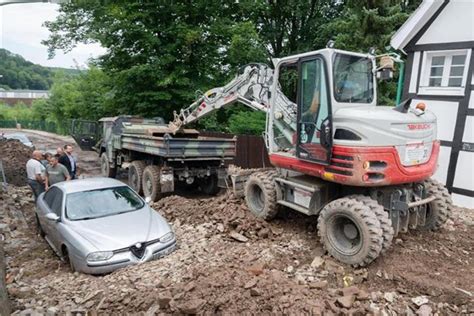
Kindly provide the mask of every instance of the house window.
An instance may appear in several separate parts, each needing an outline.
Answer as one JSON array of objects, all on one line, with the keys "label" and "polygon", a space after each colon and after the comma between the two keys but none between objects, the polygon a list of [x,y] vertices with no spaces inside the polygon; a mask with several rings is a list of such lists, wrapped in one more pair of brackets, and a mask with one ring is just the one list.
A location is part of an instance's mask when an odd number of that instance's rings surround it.
[{"label": "house window", "polygon": [[419,93],[424,94],[439,94],[454,95],[463,94],[467,76],[468,62],[470,58],[471,50],[457,50],[453,51],[441,51],[425,52],[424,56],[420,82]]}]

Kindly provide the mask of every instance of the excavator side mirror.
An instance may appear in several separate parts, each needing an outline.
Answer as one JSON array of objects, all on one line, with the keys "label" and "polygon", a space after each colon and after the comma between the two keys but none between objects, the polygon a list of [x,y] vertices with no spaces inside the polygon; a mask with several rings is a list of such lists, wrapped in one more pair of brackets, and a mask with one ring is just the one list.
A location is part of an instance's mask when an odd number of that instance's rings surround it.
[{"label": "excavator side mirror", "polygon": [[329,118],[327,118],[323,120],[321,124],[320,135],[321,146],[322,146],[327,149],[331,147],[332,143],[332,129]]}]

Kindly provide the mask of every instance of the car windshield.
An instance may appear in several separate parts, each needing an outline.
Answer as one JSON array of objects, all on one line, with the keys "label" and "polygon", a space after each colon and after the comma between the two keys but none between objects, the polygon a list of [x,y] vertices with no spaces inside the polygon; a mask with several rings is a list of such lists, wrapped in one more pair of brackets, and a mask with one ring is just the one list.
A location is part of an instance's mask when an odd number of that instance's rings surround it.
[{"label": "car windshield", "polygon": [[336,101],[340,102],[359,103],[371,103],[373,99],[373,82],[372,63],[370,58],[344,54],[336,54],[334,61],[334,94]]},{"label": "car windshield", "polygon": [[66,200],[66,215],[69,220],[83,220],[109,216],[132,211],[142,208],[144,204],[143,200],[127,186],[117,187],[72,193],[68,194]]}]

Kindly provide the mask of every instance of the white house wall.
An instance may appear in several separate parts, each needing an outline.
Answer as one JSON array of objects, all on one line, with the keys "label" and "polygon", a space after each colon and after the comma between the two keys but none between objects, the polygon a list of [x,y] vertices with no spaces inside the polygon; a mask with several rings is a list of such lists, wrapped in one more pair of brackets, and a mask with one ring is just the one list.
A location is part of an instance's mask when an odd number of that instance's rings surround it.
[{"label": "white house wall", "polygon": [[446,183],[449,163],[451,151],[451,148],[446,146],[441,146],[439,155],[438,160],[438,166],[433,178],[442,183]]},{"label": "white house wall", "polygon": [[474,10],[474,0],[451,0],[427,30],[421,37],[417,43],[418,44],[448,43],[453,42],[462,42],[474,40],[474,24],[473,20]]},{"label": "white house wall", "polygon": [[[419,71],[412,71],[410,80],[409,89],[409,93],[415,93],[417,92],[418,72]],[[421,52],[415,52],[413,58],[413,64],[412,69],[419,69],[419,65],[421,61]]]},{"label": "white house wall", "polygon": [[[453,185],[456,187],[474,191],[474,154],[473,152],[460,151],[457,163],[456,172]],[[455,204],[460,205],[465,207],[474,208],[474,199],[464,196],[455,194],[456,196],[453,195],[453,201]]]},{"label": "white house wall", "polygon": [[[474,208],[474,64],[474,0],[452,0],[448,1],[440,0],[425,0],[420,7],[421,9],[410,18],[412,23],[407,23],[396,33],[391,42],[394,47],[407,53],[408,57],[407,70],[403,95],[404,99],[412,98],[412,106],[422,101],[437,117],[437,135],[441,143],[437,169],[433,178],[445,184],[452,195],[454,204],[465,207]],[[442,87],[428,86],[427,79],[430,69],[430,56],[442,55],[449,56],[461,51],[466,51],[466,61],[462,84],[458,87],[451,87],[444,83]]]},{"label": "white house wall", "polygon": [[[463,137],[463,142],[468,143],[474,143],[474,116],[467,116],[466,119],[465,127]],[[473,163],[474,165],[474,161],[473,159]]]},{"label": "white house wall", "polygon": [[457,102],[453,102],[433,100],[427,100],[422,98],[424,97],[420,97],[412,100],[412,104],[416,105],[417,103],[422,102],[426,105],[428,110],[434,112],[437,118],[437,133],[438,139],[445,141],[452,141],[454,136],[455,126],[454,122],[456,121],[459,103]]}]

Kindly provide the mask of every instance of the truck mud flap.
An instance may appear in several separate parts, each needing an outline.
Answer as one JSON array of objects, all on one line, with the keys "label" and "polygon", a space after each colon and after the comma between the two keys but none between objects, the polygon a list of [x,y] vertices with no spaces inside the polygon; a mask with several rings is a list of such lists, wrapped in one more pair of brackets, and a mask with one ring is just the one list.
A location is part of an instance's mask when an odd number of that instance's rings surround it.
[{"label": "truck mud flap", "polygon": [[171,168],[162,168],[160,174],[160,185],[161,191],[162,193],[173,192],[174,190],[174,176],[173,169]]}]

